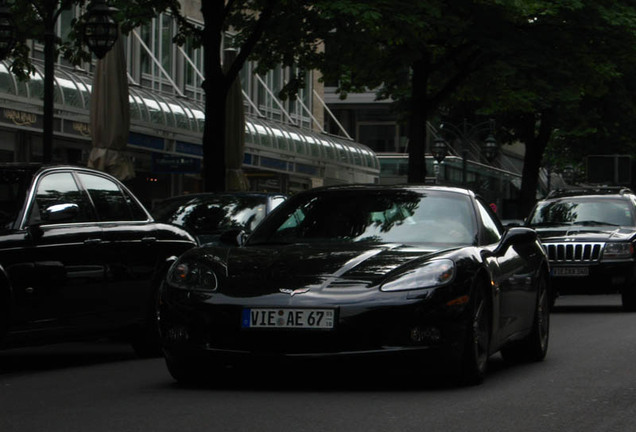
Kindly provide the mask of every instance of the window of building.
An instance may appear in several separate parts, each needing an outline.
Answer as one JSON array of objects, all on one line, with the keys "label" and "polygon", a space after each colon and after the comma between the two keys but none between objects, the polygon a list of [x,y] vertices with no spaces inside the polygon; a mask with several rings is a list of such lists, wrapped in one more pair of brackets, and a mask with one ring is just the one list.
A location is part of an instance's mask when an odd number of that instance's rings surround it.
[{"label": "window of building", "polygon": [[400,145],[399,132],[399,126],[394,122],[358,122],[357,127],[357,141],[366,145],[376,152],[386,152],[390,153],[401,152],[406,152],[406,148]]}]

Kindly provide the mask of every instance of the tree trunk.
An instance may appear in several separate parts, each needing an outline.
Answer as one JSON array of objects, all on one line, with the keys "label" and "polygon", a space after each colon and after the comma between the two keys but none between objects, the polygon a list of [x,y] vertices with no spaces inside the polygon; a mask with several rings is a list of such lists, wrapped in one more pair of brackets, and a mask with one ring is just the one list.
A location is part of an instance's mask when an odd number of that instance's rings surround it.
[{"label": "tree trunk", "polygon": [[408,173],[408,183],[413,184],[424,184],[427,174],[425,157],[426,147],[426,130],[428,109],[427,100],[428,76],[428,63],[425,59],[421,59],[412,64],[412,100],[410,108],[409,121],[409,137],[408,152],[409,156]]},{"label": "tree trunk", "polygon": [[222,37],[224,9],[224,0],[218,0],[210,1],[201,1],[201,10],[205,24],[203,37],[204,51],[204,61],[206,77],[203,86],[205,97],[205,116],[202,142],[203,150],[203,187],[205,192],[223,192],[226,188],[225,139],[225,132],[226,102],[229,86],[221,64]]},{"label": "tree trunk", "polygon": [[546,148],[552,133],[552,120],[549,113],[546,112],[541,115],[538,132],[535,134],[536,119],[530,115],[527,120],[527,128],[528,132],[522,139],[526,144],[526,148],[522,173],[522,180],[520,194],[519,209],[521,217],[526,217],[536,202],[537,198],[536,193],[538,185],[539,172],[544,152]]}]

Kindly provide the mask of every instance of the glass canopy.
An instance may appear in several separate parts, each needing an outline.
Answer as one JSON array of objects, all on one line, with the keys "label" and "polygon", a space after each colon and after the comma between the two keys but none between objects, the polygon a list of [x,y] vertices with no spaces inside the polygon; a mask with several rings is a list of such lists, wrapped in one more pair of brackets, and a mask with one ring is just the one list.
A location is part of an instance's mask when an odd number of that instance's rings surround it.
[{"label": "glass canopy", "polygon": [[[368,168],[379,171],[379,162],[375,153],[366,146],[340,137],[323,134],[300,128],[293,125],[281,124],[260,118],[248,117],[246,121],[246,144],[283,153],[293,153],[306,158],[336,162]],[[129,92],[131,122],[143,125],[153,129],[181,131],[197,134],[203,133],[205,115],[203,105],[196,101],[161,93],[149,91],[141,87],[130,85]],[[54,102],[72,111],[82,110],[87,116],[90,106],[92,77],[87,73],[69,68],[57,67],[54,79]],[[0,66],[0,94],[27,99],[39,106],[42,102],[44,90],[43,67],[38,63],[34,63],[35,70],[29,81],[20,81],[10,72],[6,61],[1,61]]]}]

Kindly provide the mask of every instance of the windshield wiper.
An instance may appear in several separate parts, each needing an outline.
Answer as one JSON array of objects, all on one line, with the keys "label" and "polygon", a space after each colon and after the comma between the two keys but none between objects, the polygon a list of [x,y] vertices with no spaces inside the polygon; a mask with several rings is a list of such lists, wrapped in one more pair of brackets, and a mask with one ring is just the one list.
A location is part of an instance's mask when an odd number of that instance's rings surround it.
[{"label": "windshield wiper", "polygon": [[585,220],[583,221],[578,221],[574,222],[575,225],[592,226],[597,226],[601,225],[610,226],[618,226],[617,224],[609,223],[609,222],[590,220]]},{"label": "windshield wiper", "polygon": [[553,221],[551,222],[547,222],[531,223],[530,226],[535,227],[543,227],[562,226],[568,226],[572,225],[572,222],[559,222]]}]

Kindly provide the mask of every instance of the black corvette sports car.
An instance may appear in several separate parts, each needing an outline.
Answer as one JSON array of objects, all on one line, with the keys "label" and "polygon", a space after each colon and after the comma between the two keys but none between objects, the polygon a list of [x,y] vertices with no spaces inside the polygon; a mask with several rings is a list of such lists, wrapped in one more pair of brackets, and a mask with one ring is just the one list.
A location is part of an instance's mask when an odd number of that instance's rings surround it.
[{"label": "black corvette sports car", "polygon": [[236,232],[225,234],[226,242],[233,238],[240,245],[199,247],[184,253],[172,266],[162,287],[159,313],[163,347],[169,373],[178,381],[191,382],[202,378],[220,362],[280,358],[354,357],[389,354],[417,361],[437,357],[466,385],[483,381],[489,355],[499,351],[510,361],[539,361],[546,355],[549,333],[549,271],[547,257],[533,229],[517,227],[505,230],[487,204],[468,190],[433,186],[338,186],[314,189],[294,195],[278,207],[246,240]]}]

